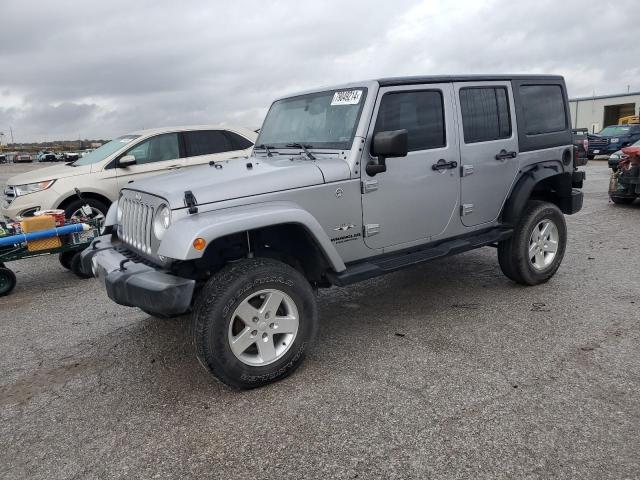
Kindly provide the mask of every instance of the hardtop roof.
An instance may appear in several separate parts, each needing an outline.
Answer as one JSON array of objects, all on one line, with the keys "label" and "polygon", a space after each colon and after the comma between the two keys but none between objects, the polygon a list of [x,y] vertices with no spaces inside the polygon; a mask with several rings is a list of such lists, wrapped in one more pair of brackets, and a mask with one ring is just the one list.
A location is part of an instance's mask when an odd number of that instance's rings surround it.
[{"label": "hardtop roof", "polygon": [[509,75],[505,74],[496,75],[476,74],[474,75],[442,75],[420,76],[411,76],[382,78],[377,80],[380,86],[388,86],[433,83],[460,82],[497,81],[526,80],[537,80],[556,81],[563,82],[564,78],[560,75],[522,74]]}]

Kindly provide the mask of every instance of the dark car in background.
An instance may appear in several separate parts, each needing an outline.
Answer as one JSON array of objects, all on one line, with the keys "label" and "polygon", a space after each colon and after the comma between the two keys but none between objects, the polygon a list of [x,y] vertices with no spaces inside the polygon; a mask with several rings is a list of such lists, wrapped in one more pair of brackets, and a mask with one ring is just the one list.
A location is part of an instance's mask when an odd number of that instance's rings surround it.
[{"label": "dark car in background", "polygon": [[624,147],[631,145],[640,139],[640,124],[629,124],[627,125],[612,125],[605,128],[597,134],[589,134],[588,139],[589,143],[588,148],[588,158],[592,160],[595,156],[602,155],[610,155]]}]

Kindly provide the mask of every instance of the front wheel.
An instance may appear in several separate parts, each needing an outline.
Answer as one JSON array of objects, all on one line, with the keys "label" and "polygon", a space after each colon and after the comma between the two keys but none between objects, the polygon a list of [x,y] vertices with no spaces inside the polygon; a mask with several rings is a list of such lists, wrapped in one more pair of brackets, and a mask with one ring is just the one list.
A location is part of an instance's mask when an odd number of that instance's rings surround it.
[{"label": "front wheel", "polygon": [[240,389],[248,389],[262,386],[288,376],[301,364],[307,351],[315,336],[317,325],[317,309],[311,286],[301,273],[283,262],[264,258],[254,258],[231,263],[213,276],[198,294],[193,313],[195,346],[198,359],[205,368],[226,385]]},{"label": "front wheel", "polygon": [[513,237],[498,244],[498,257],[500,266],[505,276],[517,283],[524,285],[536,285],[548,281],[557,271],[562,261],[566,246],[567,231],[564,216],[556,205],[541,201],[530,201],[514,230]]}]

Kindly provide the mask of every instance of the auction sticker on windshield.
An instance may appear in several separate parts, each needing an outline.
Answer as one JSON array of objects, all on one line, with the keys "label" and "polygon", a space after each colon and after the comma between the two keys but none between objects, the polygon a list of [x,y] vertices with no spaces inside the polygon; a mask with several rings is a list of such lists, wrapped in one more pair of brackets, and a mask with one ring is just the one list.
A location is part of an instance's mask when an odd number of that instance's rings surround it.
[{"label": "auction sticker on windshield", "polygon": [[331,104],[331,106],[340,105],[355,105],[359,103],[362,94],[362,90],[349,90],[345,91],[335,91]]}]

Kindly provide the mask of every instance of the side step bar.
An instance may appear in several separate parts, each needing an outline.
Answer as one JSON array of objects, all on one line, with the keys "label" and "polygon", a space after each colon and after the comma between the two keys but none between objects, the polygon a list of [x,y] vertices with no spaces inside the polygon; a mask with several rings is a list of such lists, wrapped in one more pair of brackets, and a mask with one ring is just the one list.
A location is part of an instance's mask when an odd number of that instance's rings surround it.
[{"label": "side step bar", "polygon": [[499,227],[476,235],[448,240],[438,244],[428,246],[418,250],[405,251],[398,253],[396,252],[369,260],[348,265],[346,270],[340,273],[330,272],[327,277],[334,285],[343,286],[354,283],[425,262],[496,243],[511,237],[514,229]]}]

